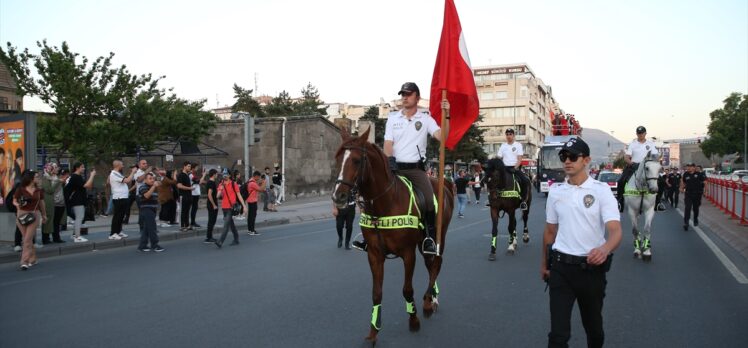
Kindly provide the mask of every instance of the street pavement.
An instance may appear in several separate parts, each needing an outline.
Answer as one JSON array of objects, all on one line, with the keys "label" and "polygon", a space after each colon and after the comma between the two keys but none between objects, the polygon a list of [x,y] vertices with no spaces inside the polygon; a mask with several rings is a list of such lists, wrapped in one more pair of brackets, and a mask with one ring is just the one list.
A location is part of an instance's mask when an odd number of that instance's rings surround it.
[{"label": "street pavement", "polygon": [[[355,250],[338,249],[333,219],[328,218],[257,228],[263,235],[250,238],[241,227],[240,245],[217,248],[195,237],[164,242],[165,253],[140,253],[132,246],[46,258],[27,272],[19,271],[17,263],[0,263],[0,347],[237,347],[365,347],[371,311],[371,278],[365,253]],[[539,273],[545,198],[536,196],[530,218],[531,241],[511,256],[500,253],[494,262],[486,260],[490,247],[490,217],[486,207],[474,204],[468,207],[464,219],[454,219],[449,230],[439,286],[441,291],[439,311],[430,319],[422,318],[421,298],[428,281],[420,256],[414,279],[417,306],[422,323],[420,332],[410,333],[402,294],[403,266],[399,259],[386,261],[380,347],[545,347],[549,323],[548,297]],[[672,209],[657,214],[653,224],[653,260],[649,264],[631,257],[632,242],[630,222],[624,220],[624,241],[616,254],[608,280],[604,312],[607,347],[744,347],[748,341],[748,285],[740,284],[694,230],[682,231],[682,216]],[[702,223],[701,230],[741,272],[748,275],[748,261]],[[571,347],[585,347],[585,336],[576,307],[572,319]],[[499,250],[506,248],[506,218],[500,222]],[[318,201],[319,212],[330,207],[328,202]]]}]

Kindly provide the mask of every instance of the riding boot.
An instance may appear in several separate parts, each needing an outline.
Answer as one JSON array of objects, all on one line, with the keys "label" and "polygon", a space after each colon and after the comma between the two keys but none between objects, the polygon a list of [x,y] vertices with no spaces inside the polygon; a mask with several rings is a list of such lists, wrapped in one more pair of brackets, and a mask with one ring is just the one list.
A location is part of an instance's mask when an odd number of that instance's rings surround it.
[{"label": "riding boot", "polygon": [[435,222],[436,218],[436,212],[430,211],[425,213],[426,221],[426,230],[427,234],[423,242],[422,248],[424,254],[437,254],[436,245],[434,239],[436,236],[436,226]]},{"label": "riding boot", "polygon": [[355,242],[354,240],[351,244],[352,247],[362,251],[367,251],[368,247],[366,240],[358,241],[357,239]]}]

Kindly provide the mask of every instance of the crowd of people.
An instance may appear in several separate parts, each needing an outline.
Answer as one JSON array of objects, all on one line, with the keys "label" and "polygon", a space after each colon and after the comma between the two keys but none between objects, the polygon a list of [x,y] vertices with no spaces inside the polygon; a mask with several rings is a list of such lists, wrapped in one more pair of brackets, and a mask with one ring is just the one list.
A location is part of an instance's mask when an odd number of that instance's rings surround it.
[{"label": "crowd of people", "polygon": [[[266,166],[265,175],[256,170],[250,179],[244,182],[238,171],[230,175],[226,171],[220,175],[215,168],[203,173],[198,163],[184,162],[180,170],[166,170],[150,166],[147,160],[141,159],[137,164],[126,168],[121,160],[113,161],[111,170],[105,181],[105,190],[92,194],[97,173],[95,169],[86,173],[86,166],[78,162],[74,163],[69,171],[52,162],[46,164],[41,173],[28,169],[19,174],[17,182],[4,198],[6,208],[17,215],[14,250],[21,253],[21,269],[25,270],[36,264],[35,249],[51,243],[66,243],[60,234],[72,224],[71,239],[73,243],[87,243],[85,222],[94,220],[96,213],[112,217],[108,240],[119,240],[130,237],[123,232],[123,225],[130,224],[130,214],[133,204],[137,206],[140,237],[138,250],[162,252],[166,250],[158,244],[157,227],[168,227],[179,224],[182,232],[201,227],[196,220],[201,198],[205,192],[208,221],[205,243],[215,243],[220,249],[230,229],[234,235],[234,245],[238,244],[238,233],[233,222],[234,218],[248,219],[248,235],[260,235],[255,229],[258,201],[262,199],[265,211],[275,212],[282,199],[282,175],[277,164],[273,174]],[[217,240],[213,234],[217,219],[219,204],[224,216],[223,231]],[[36,231],[41,226],[41,244],[37,244]]]}]

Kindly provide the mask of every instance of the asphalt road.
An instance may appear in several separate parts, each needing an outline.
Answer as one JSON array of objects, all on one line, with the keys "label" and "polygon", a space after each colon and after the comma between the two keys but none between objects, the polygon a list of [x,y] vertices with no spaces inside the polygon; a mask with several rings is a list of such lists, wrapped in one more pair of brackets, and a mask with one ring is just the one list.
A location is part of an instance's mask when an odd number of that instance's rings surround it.
[{"label": "asphalt road", "polygon": [[[371,309],[371,278],[364,252],[337,249],[333,219],[264,228],[256,238],[241,233],[241,245],[219,249],[196,238],[166,242],[164,253],[139,253],[133,248],[122,248],[44,259],[29,271],[19,272],[17,264],[0,264],[0,347],[6,347],[358,347],[367,346],[363,339],[367,335]],[[544,216],[544,198],[535,197],[530,226],[531,241],[511,257],[500,252],[495,263],[487,260],[490,244],[489,213],[483,205],[469,205],[464,219],[455,219],[448,233],[444,265],[440,279],[440,310],[429,320],[421,315],[421,297],[427,285],[426,270],[420,257],[414,280],[421,332],[409,333],[404,302],[401,294],[403,267],[399,258],[386,263],[382,324],[377,347],[545,347],[549,323],[548,297],[539,276],[540,246]],[[693,231],[683,232],[677,211],[658,213],[654,221],[653,262],[646,264],[631,257],[630,223],[624,221],[624,241],[615,258],[608,282],[604,313],[607,347],[744,347],[748,339],[748,285],[740,285]],[[576,308],[573,319],[571,347],[583,347],[586,340]],[[506,218],[501,223],[500,251],[506,248]]]}]

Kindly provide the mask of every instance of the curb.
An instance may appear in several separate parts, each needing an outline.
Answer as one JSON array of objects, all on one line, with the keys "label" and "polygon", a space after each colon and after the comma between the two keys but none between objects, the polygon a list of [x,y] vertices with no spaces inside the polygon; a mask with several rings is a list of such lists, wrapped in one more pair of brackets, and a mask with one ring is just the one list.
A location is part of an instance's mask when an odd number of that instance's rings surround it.
[{"label": "curb", "polygon": [[[136,247],[139,243],[139,236],[131,238],[126,238],[119,240],[107,240],[95,242],[79,243],[68,242],[65,246],[53,246],[53,244],[47,245],[43,248],[35,250],[38,259],[74,254],[126,247]],[[283,218],[260,221],[256,222],[256,227],[265,227],[319,220],[333,216],[329,214],[314,216],[294,217],[293,219]],[[205,235],[207,231],[206,227],[198,230],[180,232],[161,232],[158,234],[160,241],[168,241],[192,238]],[[16,262],[20,262],[20,253],[11,251],[10,253],[4,253],[0,254],[0,264]]]}]

